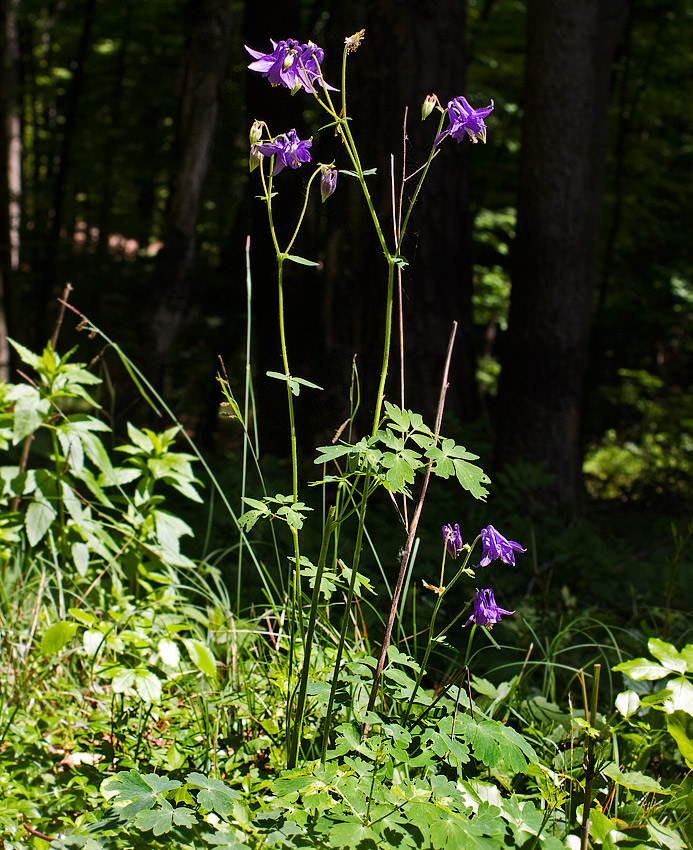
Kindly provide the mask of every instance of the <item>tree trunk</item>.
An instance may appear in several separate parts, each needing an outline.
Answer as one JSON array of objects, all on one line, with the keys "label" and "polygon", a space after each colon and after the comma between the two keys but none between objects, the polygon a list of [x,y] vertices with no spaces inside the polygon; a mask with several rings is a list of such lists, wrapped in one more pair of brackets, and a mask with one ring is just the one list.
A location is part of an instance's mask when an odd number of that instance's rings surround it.
[{"label": "tree trunk", "polygon": [[[582,393],[588,358],[601,187],[606,143],[607,97],[609,71],[619,31],[604,16],[601,0],[530,0],[528,8],[527,52],[517,233],[512,257],[512,289],[509,325],[502,353],[502,367],[497,400],[496,466],[522,459],[539,464],[553,477],[550,493],[561,502],[572,501],[581,491],[581,453],[580,430]],[[626,3],[614,0],[608,6],[626,9]]]},{"label": "tree trunk", "polygon": [[62,233],[65,221],[66,194],[68,182],[72,167],[72,157],[74,138],[84,84],[86,63],[88,56],[96,4],[96,0],[84,0],[84,20],[75,58],[66,107],[64,123],[59,151],[55,161],[57,165],[53,187],[53,201],[49,216],[46,241],[43,275],[38,288],[34,334],[34,343],[36,348],[42,348],[49,332],[46,321],[48,311],[57,283],[61,289],[65,281],[56,281]]},{"label": "tree trunk", "polygon": [[0,179],[0,381],[8,381],[10,377],[10,356],[8,340],[8,331],[11,326],[11,282],[19,264],[21,171],[21,140],[20,123],[16,98],[17,66],[19,54],[16,14],[17,0],[0,0],[0,160],[2,171]]},{"label": "tree trunk", "polygon": [[[349,61],[350,104],[354,116],[353,129],[365,168],[377,165],[377,176],[368,179],[389,246],[393,247],[391,175],[391,153],[395,161],[394,176],[397,195],[402,174],[404,111],[408,107],[406,154],[407,175],[424,164],[436,132],[438,112],[422,123],[420,108],[427,94],[436,93],[445,107],[448,100],[465,93],[465,50],[466,4],[453,0],[387,0],[366,6],[364,43]],[[472,325],[471,249],[468,186],[469,142],[459,143],[447,139],[433,162],[409,226],[401,252],[410,264],[403,272],[403,293],[405,352],[405,403],[431,420],[435,411],[450,330],[455,319],[460,329],[451,370],[448,407],[465,420],[478,414]],[[342,258],[334,281],[332,324],[341,348],[359,353],[360,372],[370,400],[377,382],[370,381],[367,372],[378,378],[387,269],[361,198],[356,196],[347,222],[341,217],[342,243],[350,242],[347,262]],[[394,331],[387,393],[391,401],[399,403],[399,350]],[[404,192],[404,211],[419,178],[408,180]],[[345,178],[337,192],[358,194]]]},{"label": "tree trunk", "polygon": [[144,365],[149,375],[156,383],[160,381],[165,361],[175,337],[183,323],[191,289],[196,245],[196,229],[202,205],[204,186],[210,164],[212,147],[217,122],[222,86],[228,62],[232,0],[190,0],[188,38],[181,73],[176,158],[163,245],[157,256],[154,273],[152,301],[144,334],[146,349]]}]

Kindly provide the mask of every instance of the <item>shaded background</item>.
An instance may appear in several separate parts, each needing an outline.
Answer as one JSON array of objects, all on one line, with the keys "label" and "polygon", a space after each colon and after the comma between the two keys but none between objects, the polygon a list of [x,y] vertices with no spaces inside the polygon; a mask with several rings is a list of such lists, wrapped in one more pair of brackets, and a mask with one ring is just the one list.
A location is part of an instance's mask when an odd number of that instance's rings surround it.
[{"label": "shaded background", "polygon": [[[269,38],[312,39],[325,49],[324,75],[337,83],[344,37],[365,26],[366,38],[348,66],[353,129],[365,167],[379,168],[370,185],[390,235],[390,152],[401,170],[403,111],[409,106],[407,161],[411,171],[425,160],[435,121],[419,122],[420,102],[434,90],[443,102],[464,92],[475,107],[494,101],[487,146],[445,141],[418,206],[403,253],[410,263],[403,278],[408,370],[407,404],[432,420],[451,322],[461,324],[448,397],[448,413],[496,470],[532,469],[537,492],[551,504],[571,505],[585,497],[621,503],[688,504],[693,455],[691,378],[693,283],[690,237],[693,3],[688,0],[528,0],[510,0],[257,3],[187,0],[49,2],[2,0],[1,158],[7,164],[0,187],[1,377],[14,377],[5,335],[38,347],[50,336],[56,315],[55,296],[71,281],[72,302],[124,348],[159,386],[200,442],[223,453],[240,435],[218,422],[217,355],[223,356],[232,384],[243,386],[246,318],[245,239],[250,234],[253,275],[253,351],[262,449],[280,456],[287,450],[283,389],[263,374],[279,365],[273,254],[255,176],[247,173],[248,126],[259,117],[276,133],[295,127],[301,136],[312,135],[315,160],[348,166],[333,134],[304,92],[293,97],[249,71],[243,43],[269,50]],[[318,271],[293,265],[287,283],[291,371],[327,388],[319,403],[303,394],[297,408],[306,450],[329,439],[346,415],[353,356],[362,379],[364,429],[379,359],[385,267],[354,182],[343,177],[328,204],[312,203],[295,251],[321,262]],[[114,387],[107,411],[119,421],[144,417],[114,357],[100,361]],[[288,231],[308,175],[305,168],[279,176],[278,218]],[[60,345],[72,344],[76,335],[66,326]]]}]

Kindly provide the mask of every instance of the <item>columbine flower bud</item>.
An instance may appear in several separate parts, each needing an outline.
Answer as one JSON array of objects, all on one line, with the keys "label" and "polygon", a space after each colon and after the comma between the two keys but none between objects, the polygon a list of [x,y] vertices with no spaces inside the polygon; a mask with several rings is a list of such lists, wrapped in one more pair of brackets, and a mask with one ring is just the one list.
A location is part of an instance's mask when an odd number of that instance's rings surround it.
[{"label": "columbine flower bud", "polygon": [[250,130],[249,137],[251,147],[261,141],[262,136],[263,126],[262,122],[257,120],[253,122]]},{"label": "columbine flower bud", "polygon": [[335,192],[336,188],[338,173],[337,169],[323,165],[321,168],[321,185],[320,185],[322,200],[323,203]]},{"label": "columbine flower bud", "polygon": [[421,114],[422,116],[422,120],[425,120],[434,110],[437,103],[437,99],[436,95],[433,94],[426,96],[426,97],[422,105]]},{"label": "columbine flower bud", "polygon": [[249,169],[251,173],[261,164],[263,158],[263,154],[259,152],[254,145],[251,148],[249,156]]}]

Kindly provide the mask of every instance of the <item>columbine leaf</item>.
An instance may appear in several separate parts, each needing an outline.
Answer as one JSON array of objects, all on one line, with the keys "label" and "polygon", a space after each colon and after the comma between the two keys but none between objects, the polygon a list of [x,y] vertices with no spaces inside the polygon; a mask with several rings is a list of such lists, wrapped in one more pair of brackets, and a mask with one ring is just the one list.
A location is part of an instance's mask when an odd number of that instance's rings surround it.
[{"label": "columbine leaf", "polygon": [[339,445],[335,445],[319,447],[316,449],[320,454],[314,461],[315,464],[322,464],[343,456],[353,451],[353,446],[341,444]]},{"label": "columbine leaf", "polygon": [[473,838],[470,842],[470,837],[465,826],[465,822],[451,813],[445,813],[441,811],[442,817],[430,826],[429,832],[432,845],[437,850],[457,850],[464,847],[473,846]]},{"label": "columbine leaf", "polygon": [[484,485],[490,483],[489,477],[485,474],[481,468],[464,460],[454,458],[453,463],[457,478],[462,487],[470,492],[473,497],[480,500],[485,500],[489,492]]},{"label": "columbine leaf", "polygon": [[170,831],[172,827],[172,817],[173,811],[171,807],[167,808],[143,811],[138,812],[134,820],[134,825],[143,831],[151,830],[157,837]]},{"label": "columbine leaf", "polygon": [[[354,177],[358,177],[358,173],[351,170],[341,169],[339,171],[340,174],[344,174],[348,176]],[[362,172],[363,176],[367,176],[376,175],[377,171],[376,167],[371,169],[367,169]]]},{"label": "columbine leaf", "polygon": [[363,841],[369,839],[377,843],[377,834],[374,830],[358,821],[349,821],[351,822],[340,823],[335,825],[330,832],[330,843],[333,848],[355,848]]},{"label": "columbine leaf", "polygon": [[173,822],[177,825],[190,828],[191,827],[198,823],[198,819],[194,811],[184,806],[180,806],[173,810]]},{"label": "columbine leaf", "polygon": [[213,811],[223,817],[230,817],[233,812],[234,801],[240,799],[240,794],[220,780],[208,777],[203,774],[195,772],[188,775],[185,781],[193,788],[200,789],[197,795],[197,800],[200,805],[209,811]]},{"label": "columbine leaf", "polygon": [[387,417],[393,422],[397,429],[403,432],[408,431],[411,423],[410,412],[402,409],[394,405],[389,402],[385,401],[384,405]]}]

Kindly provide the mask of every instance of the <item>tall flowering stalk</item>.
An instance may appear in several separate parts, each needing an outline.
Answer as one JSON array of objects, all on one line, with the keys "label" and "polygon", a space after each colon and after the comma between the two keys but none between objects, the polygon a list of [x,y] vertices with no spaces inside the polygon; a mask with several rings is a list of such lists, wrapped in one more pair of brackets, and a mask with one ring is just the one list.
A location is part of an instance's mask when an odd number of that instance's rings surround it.
[{"label": "tall flowering stalk", "polygon": [[[272,50],[265,53],[246,46],[253,60],[248,67],[268,79],[271,84],[310,95],[328,116],[351,165],[350,173],[358,181],[386,263],[384,340],[379,383],[374,405],[371,439],[376,440],[381,424],[391,345],[395,269],[407,265],[400,253],[412,210],[439,145],[448,134],[457,139],[463,131],[475,141],[477,137],[485,140],[486,129],[483,120],[493,107],[474,111],[463,97],[451,102],[446,113],[435,96],[427,98],[426,115],[437,108],[440,113],[438,130],[406,211],[400,210],[394,244],[389,246],[374,206],[351,127],[348,111],[346,81],[347,59],[362,43],[364,30],[345,39],[342,61],[339,103],[335,104],[332,93],[337,91],[323,77],[324,50],[310,41],[302,44],[295,39],[271,40]],[[308,623],[305,631],[302,617],[301,560],[297,526],[290,524],[293,541],[295,570],[292,590],[291,639],[287,704],[287,723],[293,722],[293,729],[287,732],[287,766],[295,766],[298,754],[306,697],[307,667],[310,661],[320,583],[331,535],[355,508],[358,520],[351,572],[327,709],[322,756],[324,760],[342,658],[357,579],[369,496],[384,482],[368,465],[364,474],[348,484],[344,478],[336,500],[325,527]],[[311,189],[317,176],[323,202],[336,190],[338,170],[333,165],[319,164],[308,180],[302,208],[292,236],[283,250],[280,245],[272,212],[272,198],[286,168],[295,170],[310,162],[314,151],[312,139],[302,139],[295,128],[273,136],[264,122],[256,121],[251,132],[250,170],[259,168],[270,229],[277,260],[280,344],[284,374],[273,374],[286,382],[291,442],[292,474],[292,495],[295,506],[300,503],[293,394],[298,394],[299,385],[315,386],[291,375],[285,335],[283,272],[284,264],[291,261],[309,265],[314,264],[290,253],[304,217]],[[304,666],[292,714],[292,669],[296,631],[303,642]],[[397,590],[393,599],[381,660],[387,648],[393,618],[399,598]],[[397,586],[401,588],[401,577],[408,564],[408,552],[402,560]],[[443,132],[446,114],[451,125]],[[381,664],[373,682],[375,690]]]}]

